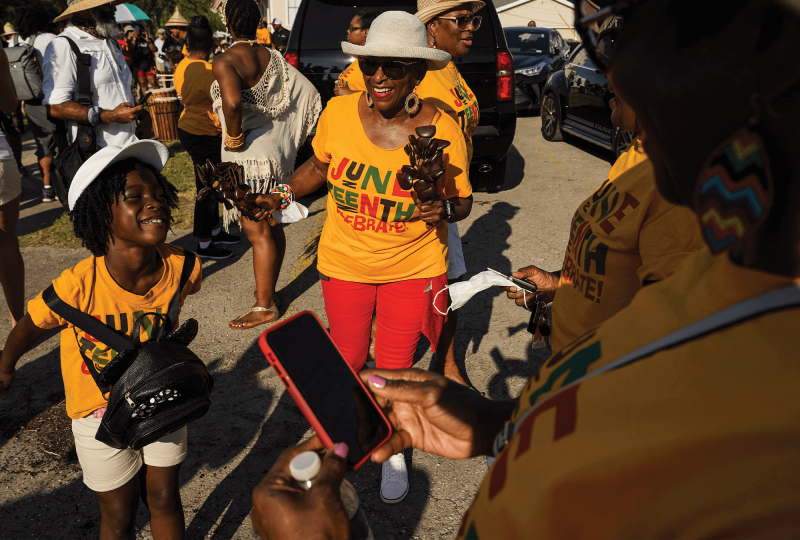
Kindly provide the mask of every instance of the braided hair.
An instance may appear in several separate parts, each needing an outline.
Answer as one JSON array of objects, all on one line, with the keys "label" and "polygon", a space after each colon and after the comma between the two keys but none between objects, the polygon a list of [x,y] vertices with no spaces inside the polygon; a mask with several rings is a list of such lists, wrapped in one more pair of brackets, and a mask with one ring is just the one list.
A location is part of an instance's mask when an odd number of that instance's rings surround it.
[{"label": "braided hair", "polygon": [[255,39],[259,21],[261,18],[260,10],[257,4],[254,0],[228,0],[226,4],[225,14],[226,16],[228,29],[234,33],[238,38],[245,39]]},{"label": "braided hair", "polygon": [[189,52],[211,53],[214,45],[212,30],[206,16],[199,15],[192,18],[186,37],[186,47]]},{"label": "braided hair", "polygon": [[73,224],[75,236],[83,240],[83,245],[96,257],[107,254],[109,244],[113,242],[111,226],[113,215],[112,207],[124,191],[127,181],[128,172],[137,171],[143,178],[148,170],[154,175],[164,192],[166,201],[170,208],[177,208],[178,197],[176,188],[152,166],[134,158],[128,158],[106,168],[82,193],[76,202],[70,214]]}]

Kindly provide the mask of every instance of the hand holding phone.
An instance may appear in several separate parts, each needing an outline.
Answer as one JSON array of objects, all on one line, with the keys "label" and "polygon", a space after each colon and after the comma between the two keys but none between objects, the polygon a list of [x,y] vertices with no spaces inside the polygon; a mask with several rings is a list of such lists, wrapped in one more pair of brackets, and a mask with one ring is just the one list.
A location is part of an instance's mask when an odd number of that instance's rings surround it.
[{"label": "hand holding phone", "polygon": [[347,464],[355,470],[368,460],[372,453],[388,441],[392,433],[392,428],[382,411],[357,375],[346,361],[315,314],[306,310],[266,330],[259,339],[259,344],[268,361],[279,376],[293,398],[326,447],[343,441],[348,447]]},{"label": "hand holding phone", "polygon": [[500,272],[490,268],[486,268],[489,270],[507,279],[520,289],[522,289],[530,293],[536,293],[538,289],[537,285],[534,283],[516,278],[510,275],[506,275]]},{"label": "hand holding phone", "polygon": [[152,94],[152,92],[148,92],[142,96],[136,103],[136,106],[142,105],[146,103],[148,99]]}]

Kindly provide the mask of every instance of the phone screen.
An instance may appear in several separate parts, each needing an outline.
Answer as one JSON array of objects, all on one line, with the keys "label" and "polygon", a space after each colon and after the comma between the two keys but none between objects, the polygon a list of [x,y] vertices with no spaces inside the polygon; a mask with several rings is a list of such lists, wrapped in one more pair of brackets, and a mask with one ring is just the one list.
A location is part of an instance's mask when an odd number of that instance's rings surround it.
[{"label": "phone screen", "polygon": [[272,331],[266,336],[266,340],[288,375],[333,441],[346,443],[349,448],[348,461],[351,466],[357,464],[389,435],[389,427],[347,365],[345,360],[334,346],[329,335],[313,315],[306,314],[283,326]]}]

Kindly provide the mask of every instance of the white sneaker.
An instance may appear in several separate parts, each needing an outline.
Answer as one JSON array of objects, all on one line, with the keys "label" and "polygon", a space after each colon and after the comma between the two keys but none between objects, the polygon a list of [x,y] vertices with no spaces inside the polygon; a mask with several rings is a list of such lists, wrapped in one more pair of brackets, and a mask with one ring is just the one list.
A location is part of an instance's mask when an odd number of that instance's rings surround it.
[{"label": "white sneaker", "polygon": [[401,451],[400,453],[394,455],[382,465],[381,500],[388,504],[395,504],[400,502],[405,498],[409,490],[408,475],[404,455]]}]

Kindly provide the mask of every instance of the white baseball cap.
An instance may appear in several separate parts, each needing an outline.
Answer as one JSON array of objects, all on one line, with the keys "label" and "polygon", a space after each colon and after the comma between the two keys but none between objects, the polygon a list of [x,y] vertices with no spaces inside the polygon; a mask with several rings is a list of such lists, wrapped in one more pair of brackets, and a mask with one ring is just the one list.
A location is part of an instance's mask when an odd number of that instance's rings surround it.
[{"label": "white baseball cap", "polygon": [[169,157],[169,151],[162,143],[151,140],[140,140],[132,138],[130,142],[122,146],[107,146],[101,149],[89,158],[77,171],[69,188],[68,199],[68,204],[70,211],[74,209],[75,204],[85,189],[109,166],[128,158],[136,158],[160,171],[163,169]]},{"label": "white baseball cap", "polygon": [[276,25],[282,25],[282,21],[278,18],[274,18],[271,24]]}]

